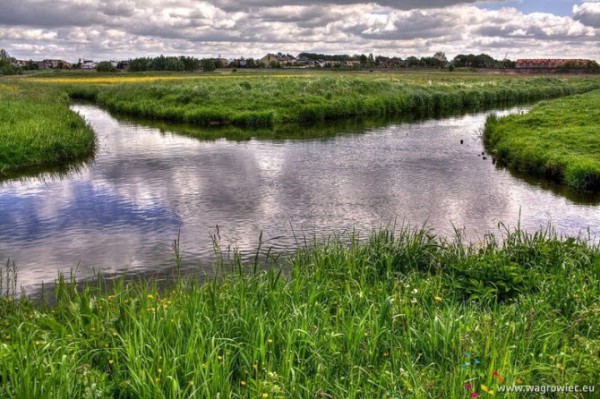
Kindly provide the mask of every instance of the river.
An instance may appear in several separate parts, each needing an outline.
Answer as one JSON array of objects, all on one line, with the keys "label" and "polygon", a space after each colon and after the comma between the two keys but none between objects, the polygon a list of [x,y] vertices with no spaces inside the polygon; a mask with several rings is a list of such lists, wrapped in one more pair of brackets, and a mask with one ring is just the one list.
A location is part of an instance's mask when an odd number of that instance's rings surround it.
[{"label": "river", "polygon": [[[281,251],[293,250],[299,239],[355,231],[364,236],[373,229],[389,226],[424,226],[439,235],[452,236],[456,227],[474,241],[488,231],[497,232],[499,223],[532,231],[551,225],[560,234],[600,237],[600,209],[598,198],[579,197],[542,182],[522,179],[493,164],[491,156],[483,155],[481,132],[488,112],[372,128],[358,134],[341,132],[333,137],[298,140],[203,141],[126,121],[120,121],[96,106],[79,104],[71,107],[90,123],[99,138],[96,159],[89,165],[63,176],[49,174],[0,183],[0,259],[15,261],[18,269],[18,284],[27,292],[56,279],[59,270],[85,280],[96,272],[121,274],[124,270],[146,273],[158,273],[173,267],[172,242],[180,234],[185,268],[210,268],[213,251],[211,236],[218,231],[222,247],[235,247],[245,254],[255,251],[261,231],[265,248]],[[522,112],[518,108],[500,112]]]}]

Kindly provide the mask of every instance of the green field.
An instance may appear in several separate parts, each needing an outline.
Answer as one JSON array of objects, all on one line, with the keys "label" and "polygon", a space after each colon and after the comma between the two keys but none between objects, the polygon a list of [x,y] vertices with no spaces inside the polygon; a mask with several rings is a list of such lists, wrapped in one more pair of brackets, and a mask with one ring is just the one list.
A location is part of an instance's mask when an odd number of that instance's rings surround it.
[{"label": "green field", "polygon": [[600,90],[584,94],[540,103],[529,112],[523,115],[513,115],[501,118],[492,117],[488,119],[484,133],[486,146],[495,153],[499,161],[520,172],[532,175],[545,177],[556,180],[574,189],[600,191]]},{"label": "green field", "polygon": [[[310,249],[301,246],[281,267],[264,260],[245,266],[238,260],[217,262],[216,270],[230,271],[206,283],[191,277],[176,279],[171,287],[161,289],[151,282],[115,283],[108,287],[93,283],[78,291],[72,283],[59,282],[53,307],[10,299],[14,288],[11,271],[3,271],[6,299],[0,299],[0,394],[2,398],[379,398],[469,398],[475,392],[483,397],[529,398],[545,398],[541,393],[527,395],[499,393],[507,387],[526,385],[597,385],[600,374],[600,248],[572,239],[562,241],[546,231],[530,235],[517,230],[497,239],[490,235],[477,244],[442,240],[423,230],[403,230],[394,234],[387,230],[374,233],[366,240],[333,238]],[[564,397],[594,398],[580,393]]]},{"label": "green field", "polygon": [[68,109],[69,101],[66,93],[53,89],[48,89],[42,85],[7,83],[0,81],[0,159],[0,179],[21,172],[26,173],[33,169],[62,169],[75,162],[92,158],[95,149],[96,141],[94,133],[78,115]]}]

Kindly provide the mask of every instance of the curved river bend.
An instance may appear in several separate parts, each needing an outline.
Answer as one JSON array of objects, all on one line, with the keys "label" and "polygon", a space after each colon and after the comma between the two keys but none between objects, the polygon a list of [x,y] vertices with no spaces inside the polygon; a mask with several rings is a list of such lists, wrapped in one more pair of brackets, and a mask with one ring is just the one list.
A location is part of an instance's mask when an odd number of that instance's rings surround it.
[{"label": "curved river bend", "polygon": [[180,229],[186,265],[211,267],[212,245],[210,235],[218,224],[222,244],[236,246],[243,252],[255,251],[261,230],[267,247],[287,251],[296,245],[294,235],[320,236],[347,230],[366,231],[395,223],[421,227],[424,222],[438,234],[452,236],[455,227],[462,228],[472,240],[498,228],[499,222],[533,231],[551,224],[560,234],[600,236],[600,208],[594,199],[578,202],[558,194],[539,183],[526,182],[493,165],[491,158],[483,160],[480,134],[488,112],[438,120],[430,120],[371,129],[359,134],[341,134],[331,138],[287,141],[202,141],[117,120],[101,109],[90,105],[75,105],[74,109],[90,123],[99,137],[99,148],[94,164],[64,177],[43,176],[35,179],[8,181],[0,184],[0,260],[15,260],[19,274],[19,285],[29,290],[56,279],[58,271],[78,270],[78,277],[87,278],[97,271],[116,273],[126,270],[157,272],[173,266],[171,246]]}]

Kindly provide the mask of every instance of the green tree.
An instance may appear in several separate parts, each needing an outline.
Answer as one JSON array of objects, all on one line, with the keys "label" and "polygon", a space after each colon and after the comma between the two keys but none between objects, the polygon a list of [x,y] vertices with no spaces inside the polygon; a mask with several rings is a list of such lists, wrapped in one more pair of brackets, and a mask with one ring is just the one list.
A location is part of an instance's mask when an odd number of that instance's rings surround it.
[{"label": "green tree", "polygon": [[444,68],[448,63],[448,61],[446,56],[444,52],[439,51],[434,54],[433,58],[435,61],[437,67]]},{"label": "green tree", "polygon": [[38,70],[39,68],[38,64],[32,60],[31,59],[27,61],[27,62],[23,68],[25,70]]},{"label": "green tree", "polygon": [[410,57],[406,58],[405,63],[407,67],[418,67],[422,65],[422,64],[421,60],[420,60],[414,56],[408,56]]},{"label": "green tree", "polygon": [[207,59],[203,61],[203,71],[206,72],[210,72],[216,70],[216,65],[213,59]]},{"label": "green tree", "polygon": [[132,72],[137,72],[146,71],[150,70],[150,59],[148,58],[135,58],[135,59],[130,60],[128,69]]},{"label": "green tree", "polygon": [[0,75],[11,75],[19,73],[19,69],[15,68],[12,64],[12,60],[13,60],[4,49],[0,49]]},{"label": "green tree", "polygon": [[365,54],[361,54],[359,58],[360,64],[362,67],[366,67],[368,63],[368,59],[366,55]]}]

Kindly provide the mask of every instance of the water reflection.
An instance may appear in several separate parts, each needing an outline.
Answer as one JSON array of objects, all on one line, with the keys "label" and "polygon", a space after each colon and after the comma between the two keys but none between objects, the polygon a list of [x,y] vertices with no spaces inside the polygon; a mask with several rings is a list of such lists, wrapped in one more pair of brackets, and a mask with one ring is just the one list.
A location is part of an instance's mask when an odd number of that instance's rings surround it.
[{"label": "water reflection", "polygon": [[551,222],[560,233],[576,235],[587,229],[595,236],[600,236],[600,209],[593,200],[581,204],[538,185],[532,185],[483,159],[480,134],[486,113],[362,129],[359,135],[350,127],[346,134],[323,138],[299,140],[258,140],[231,141],[223,139],[202,141],[166,132],[166,128],[147,127],[127,121],[119,121],[92,105],[78,105],[73,108],[90,122],[100,140],[94,164],[63,178],[47,177],[43,180],[8,181],[0,189],[0,259],[13,258],[18,265],[20,284],[31,287],[43,281],[52,281],[60,270],[79,269],[79,277],[91,276],[93,270],[114,273],[124,270],[162,271],[172,266],[170,246],[180,229],[186,266],[208,265],[212,250],[210,235],[218,224],[222,243],[234,245],[249,253],[254,252],[261,230],[266,238],[279,237],[267,243],[279,251],[296,246],[296,235],[324,235],[343,230],[367,231],[395,222],[420,226],[425,222],[439,234],[452,235],[455,227],[464,228],[472,238],[496,229],[498,222],[535,231]]}]

